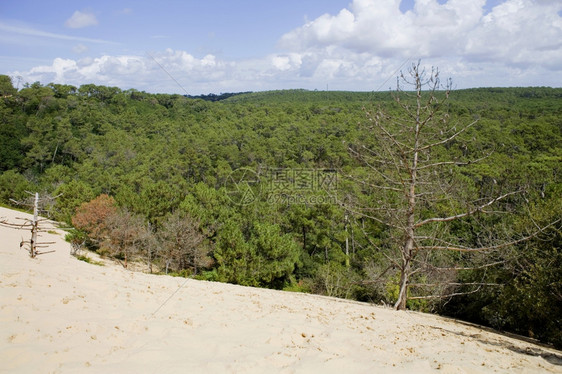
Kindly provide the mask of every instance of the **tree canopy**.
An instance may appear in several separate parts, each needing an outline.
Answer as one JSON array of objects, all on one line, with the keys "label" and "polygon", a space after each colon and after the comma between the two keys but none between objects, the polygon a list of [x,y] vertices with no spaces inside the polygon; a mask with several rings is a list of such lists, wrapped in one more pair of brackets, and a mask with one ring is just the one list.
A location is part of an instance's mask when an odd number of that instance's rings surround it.
[{"label": "tree canopy", "polygon": [[[389,143],[372,131],[373,120],[380,111],[380,122],[396,133],[405,123],[404,110],[389,92],[343,92],[292,90],[235,94],[218,100],[149,93],[90,84],[79,87],[34,83],[15,90],[9,77],[0,77],[0,201],[5,205],[33,190],[59,197],[49,209],[54,217],[90,234],[89,247],[124,261],[140,260],[160,271],[247,285],[320,293],[365,301],[395,303],[400,293],[400,267],[395,263],[396,239],[401,236],[391,219],[372,220],[378,208],[404,209],[399,191],[380,189],[383,167],[356,156],[360,153],[375,156]],[[416,209],[418,222],[465,213],[513,190],[526,193],[506,196],[491,209],[505,213],[490,215],[479,212],[447,225],[431,221],[432,232],[419,231],[416,235],[426,237],[424,245],[440,246],[433,234],[467,248],[491,245],[506,237],[523,237],[530,227],[543,227],[562,215],[562,89],[544,87],[455,89],[438,111],[450,126],[441,128],[437,121],[427,141],[452,138],[419,154],[420,164],[443,163],[435,175],[427,167]],[[560,325],[560,227],[551,227],[536,238],[499,253],[471,256],[461,251],[415,257],[434,268],[467,268],[456,272],[416,272],[411,282],[428,289],[413,291],[407,308],[445,313],[562,344]],[[252,189],[256,197],[246,205],[232,199],[232,187],[242,183]],[[253,171],[253,179],[232,181],[242,167]],[[459,298],[415,299],[426,294],[442,296],[463,292]],[[538,318],[559,327],[540,328]],[[440,102],[426,102],[429,114]],[[471,127],[454,138],[450,137],[469,123]],[[516,300],[527,300],[516,308],[508,307]],[[445,92],[437,88],[434,94],[440,101]],[[186,245],[172,246],[173,240],[180,240]],[[191,233],[182,240],[180,232]],[[430,286],[447,283],[447,287]]]}]

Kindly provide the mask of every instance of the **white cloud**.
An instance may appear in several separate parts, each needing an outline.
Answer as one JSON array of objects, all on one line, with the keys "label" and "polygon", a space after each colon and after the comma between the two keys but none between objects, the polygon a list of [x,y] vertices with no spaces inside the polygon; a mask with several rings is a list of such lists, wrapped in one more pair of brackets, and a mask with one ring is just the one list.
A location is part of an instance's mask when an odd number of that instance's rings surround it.
[{"label": "white cloud", "polygon": [[286,71],[298,69],[302,64],[302,56],[298,54],[295,53],[291,54],[274,55],[270,56],[270,62],[272,66],[281,71]]},{"label": "white cloud", "polygon": [[385,58],[394,57],[434,58],[459,56],[468,61],[474,60],[509,64],[538,64],[548,69],[562,69],[562,18],[557,14],[562,8],[562,3],[553,1],[509,0],[493,8],[491,12],[484,16],[485,0],[450,0],[441,5],[435,0],[416,0],[413,9],[404,13],[399,10],[400,0],[354,0],[349,9],[344,9],[334,16],[324,15],[284,35],[280,42],[280,46],[293,52],[303,52],[313,50],[343,49],[352,55],[366,53]]},{"label": "white cloud", "polygon": [[560,2],[543,0],[506,0],[486,13],[483,11],[485,0],[449,0],[443,4],[435,0],[416,0],[413,9],[402,14],[399,8],[400,0],[355,0],[345,9],[334,15],[323,15],[284,35],[279,43],[286,51],[252,59],[230,61],[211,54],[199,58],[187,51],[168,49],[147,55],[104,55],[98,58],[86,57],[78,60],[55,59],[51,65],[39,66],[28,71],[11,72],[13,76],[22,75],[27,82],[40,81],[44,83],[54,82],[78,85],[91,83],[131,88],[152,92],[185,93],[184,89],[191,94],[291,88],[324,89],[327,85],[334,90],[385,90],[394,85],[399,70],[421,57],[426,64],[440,67],[442,77],[452,77],[457,88],[481,86],[522,86],[535,85],[562,86],[562,18],[558,14],[562,7]]},{"label": "white cloud", "polygon": [[209,55],[211,54],[207,55],[201,60],[201,64],[204,66],[210,67],[214,67],[217,65],[216,58],[214,55]]},{"label": "white cloud", "polygon": [[[76,61],[68,59],[56,58],[53,62],[52,66],[40,66],[32,68],[28,74],[31,76],[37,76],[42,77],[46,75],[50,77],[52,82],[64,82],[67,78],[66,73],[75,69],[76,67]],[[24,78],[28,77],[26,75]]]},{"label": "white cloud", "polygon": [[[149,56],[128,55],[116,56],[105,55],[98,58],[86,57],[78,60],[57,58],[49,65],[38,66],[28,71],[13,71],[10,75],[23,77],[24,82],[40,81],[44,84],[51,82],[69,84],[77,86],[88,83],[120,87],[124,89],[133,88],[150,92],[190,94],[267,90],[289,88],[324,89],[327,85],[334,90],[387,90],[395,85],[395,78],[400,67],[406,68],[408,59],[383,58],[367,53],[352,53],[342,49],[334,48],[327,50],[285,54],[273,54],[260,59],[237,61],[224,61],[211,54],[199,59],[185,51],[168,49]],[[562,86],[562,80],[550,71],[539,67],[523,68],[490,62],[471,63],[461,58],[442,57],[430,59],[429,63],[440,67],[442,77],[452,77],[458,88],[480,86],[517,86],[540,85]]]},{"label": "white cloud", "polygon": [[468,40],[464,51],[468,59],[479,61],[501,61],[513,66],[532,65],[537,65],[554,70],[562,70],[562,18],[556,13],[562,9],[562,4],[548,3],[533,3],[527,0],[510,0],[494,8],[490,13],[483,17],[479,25],[473,31]]},{"label": "white cloud", "polygon": [[133,76],[136,74],[143,73],[142,63],[137,56],[121,56],[117,57],[105,56],[93,59],[89,58],[78,60],[56,58],[51,65],[46,65],[35,67],[27,72],[16,72],[27,81],[31,82],[35,81],[61,83],[80,85],[86,83],[93,83],[113,85],[114,82],[123,82],[123,77],[128,75]]},{"label": "white cloud", "polygon": [[119,56],[113,56],[105,55],[98,58],[84,58],[79,60],[56,58],[51,65],[36,66],[28,71],[17,71],[12,73],[21,76],[28,82],[40,81],[46,84],[50,82],[71,84],[77,86],[87,83],[133,88],[155,92],[184,92],[169,78],[169,74],[193,93],[192,86],[198,86],[198,93],[215,91],[201,90],[204,85],[213,84],[220,85],[232,65],[219,60],[214,55],[208,55],[198,59],[184,51],[177,51],[169,49],[164,52],[156,54],[153,59],[148,56],[125,55]]},{"label": "white cloud", "polygon": [[92,12],[87,12],[75,11],[71,17],[65,22],[65,26],[72,28],[81,28],[91,26],[99,24],[96,17]]},{"label": "white cloud", "polygon": [[78,54],[82,54],[88,51],[88,47],[87,47],[81,43],[77,45],[72,49],[74,53]]}]

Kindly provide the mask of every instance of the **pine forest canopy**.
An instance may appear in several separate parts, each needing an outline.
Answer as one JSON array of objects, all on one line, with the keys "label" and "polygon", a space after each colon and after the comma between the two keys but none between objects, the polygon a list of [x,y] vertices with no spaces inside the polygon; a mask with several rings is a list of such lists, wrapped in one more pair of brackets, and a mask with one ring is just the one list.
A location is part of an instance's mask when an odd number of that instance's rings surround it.
[{"label": "pine forest canopy", "polygon": [[[528,335],[562,346],[562,242],[559,224],[550,225],[562,216],[562,89],[545,87],[483,88],[447,91],[438,86],[403,87],[395,92],[347,92],[292,90],[187,97],[180,95],[156,94],[95,85],[30,84],[17,91],[7,76],[0,76],[0,203],[27,199],[26,190],[57,197],[48,209],[55,219],[75,225],[68,239],[126,263],[144,261],[153,271],[246,285],[317,293],[446,314]],[[416,153],[415,176],[412,180],[411,157]],[[416,122],[424,138],[412,136]],[[451,249],[487,248],[478,252]]]}]

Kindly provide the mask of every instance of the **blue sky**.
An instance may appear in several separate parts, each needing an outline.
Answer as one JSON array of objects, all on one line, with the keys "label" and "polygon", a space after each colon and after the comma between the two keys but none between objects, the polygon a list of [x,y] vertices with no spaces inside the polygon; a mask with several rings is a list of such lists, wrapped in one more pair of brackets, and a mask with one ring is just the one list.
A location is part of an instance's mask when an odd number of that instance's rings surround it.
[{"label": "blue sky", "polygon": [[439,66],[442,75],[451,76],[458,88],[488,86],[562,86],[562,2],[555,0],[281,0],[92,1],[14,1],[0,0],[0,73],[12,76],[15,82],[67,83],[77,86],[88,83],[133,88],[150,92],[188,93],[192,94],[294,88],[368,91],[389,88],[398,69],[418,59],[429,66]]}]

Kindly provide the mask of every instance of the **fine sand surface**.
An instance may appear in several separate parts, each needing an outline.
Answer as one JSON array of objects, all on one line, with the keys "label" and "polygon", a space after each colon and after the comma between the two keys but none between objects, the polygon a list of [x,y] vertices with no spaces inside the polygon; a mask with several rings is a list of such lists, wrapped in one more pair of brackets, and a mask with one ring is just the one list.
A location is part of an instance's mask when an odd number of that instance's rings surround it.
[{"label": "fine sand surface", "polygon": [[[562,352],[529,343],[441,317],[411,312],[398,312],[378,306],[323,297],[131,272],[109,262],[104,266],[90,265],[69,255],[70,248],[61,230],[42,234],[42,241],[56,241],[49,249],[57,251],[31,259],[26,251],[19,248],[20,241],[29,237],[29,231],[0,227],[0,373],[356,373],[376,373],[381,372],[414,373],[440,372],[449,373],[562,373]],[[30,217],[26,214],[0,208],[0,217],[17,224],[17,217]]]}]

